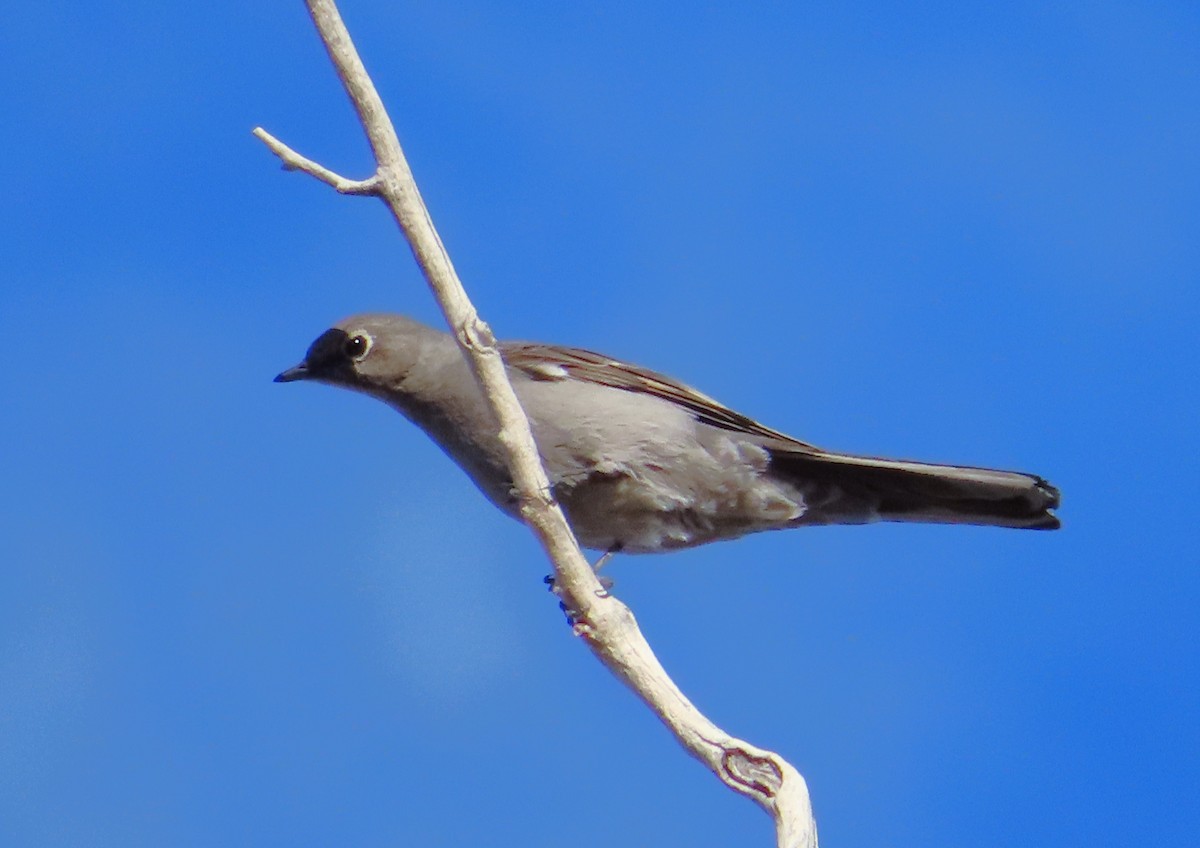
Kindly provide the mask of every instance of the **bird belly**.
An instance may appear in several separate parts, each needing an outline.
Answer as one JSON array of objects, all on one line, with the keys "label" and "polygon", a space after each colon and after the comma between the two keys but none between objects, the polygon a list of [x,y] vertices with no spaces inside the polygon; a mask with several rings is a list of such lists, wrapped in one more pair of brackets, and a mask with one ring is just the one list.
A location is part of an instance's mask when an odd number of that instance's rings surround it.
[{"label": "bird belly", "polygon": [[685,466],[686,472],[672,471],[651,464],[632,469],[596,469],[571,485],[556,487],[556,493],[581,544],[588,548],[636,553],[654,553],[686,548],[760,531],[791,526],[804,514],[803,500],[794,489],[763,476],[754,464],[699,464],[694,461]]},{"label": "bird belly", "polygon": [[725,431],[700,424],[686,410],[649,395],[594,386],[575,386],[564,396],[561,382],[521,383],[521,398],[530,414],[535,437],[554,491],[581,544],[592,549],[647,553],[675,550],[787,525],[804,514],[803,498],[793,487],[767,474],[771,459],[763,447]]}]

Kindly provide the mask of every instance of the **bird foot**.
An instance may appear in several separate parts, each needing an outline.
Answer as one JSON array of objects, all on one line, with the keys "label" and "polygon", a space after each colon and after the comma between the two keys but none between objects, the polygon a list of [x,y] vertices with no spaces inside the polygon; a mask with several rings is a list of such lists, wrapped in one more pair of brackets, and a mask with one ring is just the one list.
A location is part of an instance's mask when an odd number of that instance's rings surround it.
[{"label": "bird foot", "polygon": [[[602,588],[596,592],[597,597],[605,598],[610,595],[615,582],[612,578],[599,574],[599,570],[620,550],[620,546],[615,546],[604,553],[591,566]],[[570,609],[565,601],[561,599],[563,594],[557,583],[556,577],[552,574],[544,576],[543,581],[551,593],[560,598],[559,606],[566,617],[569,624],[574,627],[577,623],[577,611]]]},{"label": "bird foot", "polygon": [[[591,565],[592,569],[601,585],[603,593],[602,597],[606,596],[616,584],[614,579],[599,574],[600,570],[621,550],[621,546],[617,545],[611,548],[603,554]],[[549,591],[556,595],[561,595],[555,576],[552,574],[544,576],[543,581],[547,586]]]}]

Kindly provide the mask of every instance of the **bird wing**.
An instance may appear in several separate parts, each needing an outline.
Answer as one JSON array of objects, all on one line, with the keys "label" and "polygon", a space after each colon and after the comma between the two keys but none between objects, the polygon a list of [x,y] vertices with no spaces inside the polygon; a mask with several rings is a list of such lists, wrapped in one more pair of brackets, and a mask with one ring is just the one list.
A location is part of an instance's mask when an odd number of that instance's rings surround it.
[{"label": "bird wing", "polygon": [[811,523],[861,522],[871,517],[903,521],[934,521],[1052,529],[1060,523],[1050,511],[1059,505],[1059,490],[1035,475],[966,466],[944,465],[829,452],[766,427],[668,376],[582,349],[532,343],[510,342],[500,344],[500,351],[508,366],[537,381],[577,380],[657,397],[687,410],[696,420],[725,430],[754,437],[770,452],[773,471],[800,486],[808,503]]},{"label": "bird wing", "polygon": [[746,416],[734,411],[708,396],[663,374],[583,349],[524,342],[503,342],[499,345],[502,356],[509,367],[517,369],[534,380],[555,381],[571,379],[654,396],[688,410],[698,421],[715,427],[764,439],[777,444],[771,447],[802,452],[821,451],[813,446],[769,428]]}]

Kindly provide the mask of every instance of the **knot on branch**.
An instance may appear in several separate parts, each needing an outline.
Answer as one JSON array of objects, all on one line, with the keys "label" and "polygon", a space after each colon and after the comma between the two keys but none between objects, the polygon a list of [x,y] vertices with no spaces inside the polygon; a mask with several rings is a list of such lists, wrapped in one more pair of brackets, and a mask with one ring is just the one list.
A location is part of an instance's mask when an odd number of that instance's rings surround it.
[{"label": "knot on branch", "polygon": [[456,333],[462,345],[475,352],[490,352],[496,348],[496,339],[489,325],[476,315],[472,315],[461,323],[457,328]]},{"label": "knot on branch", "polygon": [[551,508],[555,503],[551,488],[538,488],[535,493],[528,495],[522,495],[518,494],[520,515],[525,523],[529,523]]},{"label": "knot on branch", "polygon": [[743,792],[760,796],[767,801],[773,801],[782,787],[783,775],[781,770],[771,757],[752,753],[741,748],[724,748],[721,763],[723,775],[726,783]]}]

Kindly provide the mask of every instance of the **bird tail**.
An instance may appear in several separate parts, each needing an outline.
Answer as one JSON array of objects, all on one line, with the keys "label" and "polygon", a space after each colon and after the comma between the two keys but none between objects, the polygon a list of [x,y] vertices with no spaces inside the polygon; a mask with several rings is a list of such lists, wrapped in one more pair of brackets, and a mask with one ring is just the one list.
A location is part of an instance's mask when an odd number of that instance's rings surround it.
[{"label": "bird tail", "polygon": [[1059,491],[1044,479],[1027,473],[875,458],[813,450],[772,450],[770,473],[796,487],[805,495],[806,511],[797,524],[863,523],[874,520],[907,522],[952,523],[1035,529],[1059,529],[1061,521],[1050,511],[1059,506]]}]

